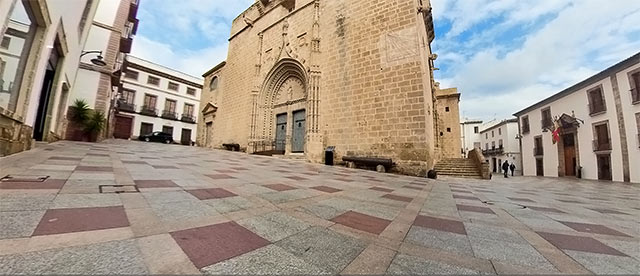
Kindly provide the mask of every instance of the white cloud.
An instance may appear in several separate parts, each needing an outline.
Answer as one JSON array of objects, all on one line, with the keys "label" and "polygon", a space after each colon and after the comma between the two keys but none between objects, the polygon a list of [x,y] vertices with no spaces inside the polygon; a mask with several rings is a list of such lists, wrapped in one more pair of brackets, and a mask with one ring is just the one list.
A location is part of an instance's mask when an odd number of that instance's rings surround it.
[{"label": "white cloud", "polygon": [[[557,1],[500,1],[490,2],[477,0],[467,1],[433,0],[436,22],[451,21],[451,30],[442,37],[436,37],[436,53],[442,53],[438,63],[449,68],[442,74],[447,86],[457,86],[462,94],[461,106],[465,116],[487,119],[495,117],[503,118],[569,86],[637,52],[640,48],[640,42],[637,38],[640,27],[640,2],[633,0],[599,1],[595,0]],[[528,23],[548,14],[558,14],[540,27],[522,35],[522,42],[513,49],[504,48],[507,41],[495,41],[483,47],[465,47],[468,42],[455,37],[466,31],[476,31],[476,25],[496,17],[503,19],[494,25],[511,26]],[[486,39],[497,37],[494,33],[479,36]],[[505,30],[500,28],[489,28],[496,33]],[[471,40],[472,46],[485,45]],[[445,5],[439,10],[435,4],[439,3]]]},{"label": "white cloud", "polygon": [[134,42],[132,50],[133,55],[188,74],[199,77],[205,72],[226,59],[227,51],[227,44],[225,43],[193,51],[187,50],[181,50],[173,49],[170,45],[152,40],[142,36],[137,36]]}]

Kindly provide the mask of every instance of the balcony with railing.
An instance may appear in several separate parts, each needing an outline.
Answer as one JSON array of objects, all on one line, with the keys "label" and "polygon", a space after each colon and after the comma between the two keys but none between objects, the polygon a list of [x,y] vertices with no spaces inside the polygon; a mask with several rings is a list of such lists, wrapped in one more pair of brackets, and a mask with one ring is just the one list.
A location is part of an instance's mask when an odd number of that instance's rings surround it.
[{"label": "balcony with railing", "polygon": [[191,114],[182,114],[181,121],[189,123],[195,123],[196,121],[196,117]]},{"label": "balcony with railing", "polygon": [[533,155],[536,156],[543,156],[544,154],[544,152],[543,147],[539,147],[537,146],[533,148]]},{"label": "balcony with railing", "polygon": [[177,120],[178,116],[179,115],[175,112],[171,110],[163,110],[161,117],[166,119]]},{"label": "balcony with railing", "polygon": [[146,106],[142,106],[141,111],[140,109],[140,114],[150,116],[156,116],[157,118],[158,110],[154,108],[156,107]]},{"label": "balcony with railing", "polygon": [[504,148],[502,147],[497,147],[499,148],[494,148],[486,150],[483,150],[483,155],[489,156],[496,155],[500,155],[504,153]]},{"label": "balcony with railing", "polygon": [[117,106],[119,111],[129,112],[133,113],[136,112],[136,107],[133,103],[129,103],[125,101],[119,101]]},{"label": "balcony with railing", "polygon": [[602,140],[595,139],[594,141],[593,139],[593,150],[594,152],[611,151],[612,147],[611,146],[611,141],[610,139]]},{"label": "balcony with railing", "polygon": [[606,107],[604,103],[600,103],[596,104],[588,104],[589,110],[589,115],[591,115],[591,116],[600,114],[606,112]]}]

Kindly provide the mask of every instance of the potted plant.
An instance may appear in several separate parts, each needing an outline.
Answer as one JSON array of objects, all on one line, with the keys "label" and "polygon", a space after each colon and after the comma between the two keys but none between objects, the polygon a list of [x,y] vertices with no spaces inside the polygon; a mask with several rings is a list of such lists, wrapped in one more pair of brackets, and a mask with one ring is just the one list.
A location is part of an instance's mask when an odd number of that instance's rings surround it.
[{"label": "potted plant", "polygon": [[73,140],[80,141],[85,140],[84,135],[84,124],[86,120],[89,116],[91,110],[88,104],[85,100],[80,99],[76,99],[70,107],[69,105],[69,113],[68,113],[70,125],[69,126],[69,134],[68,139]]},{"label": "potted plant", "polygon": [[85,120],[83,125],[86,136],[91,143],[97,141],[97,137],[100,132],[104,129],[104,125],[106,120],[103,112],[101,111],[91,110],[88,116]]}]

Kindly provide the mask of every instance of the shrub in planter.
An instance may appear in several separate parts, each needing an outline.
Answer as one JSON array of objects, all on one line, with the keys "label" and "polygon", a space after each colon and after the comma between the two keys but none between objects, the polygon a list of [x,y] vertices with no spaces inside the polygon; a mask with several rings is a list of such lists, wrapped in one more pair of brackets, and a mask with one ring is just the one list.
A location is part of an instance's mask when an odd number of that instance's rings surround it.
[{"label": "shrub in planter", "polygon": [[83,123],[84,129],[85,134],[89,141],[94,142],[97,140],[98,135],[104,128],[105,123],[106,119],[103,112],[99,111],[92,110],[87,117]]}]

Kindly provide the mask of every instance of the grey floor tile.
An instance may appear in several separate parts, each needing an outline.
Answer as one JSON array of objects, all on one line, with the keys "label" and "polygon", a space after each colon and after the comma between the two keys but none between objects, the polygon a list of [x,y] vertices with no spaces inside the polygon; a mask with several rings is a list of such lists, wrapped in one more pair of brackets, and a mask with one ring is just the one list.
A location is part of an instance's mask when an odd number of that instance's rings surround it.
[{"label": "grey floor tile", "polygon": [[31,236],[44,214],[46,210],[39,210],[35,211],[12,211],[0,212],[0,239],[27,237]]},{"label": "grey floor tile", "polygon": [[460,254],[473,256],[473,250],[466,235],[464,235],[415,226],[412,226],[405,239],[407,241],[427,247],[436,248]]},{"label": "grey floor tile", "polygon": [[565,252],[588,269],[597,274],[622,275],[636,275],[640,274],[640,261],[629,257],[616,256],[576,251],[565,250]]},{"label": "grey floor tile", "polygon": [[451,265],[407,255],[399,254],[398,253],[387,270],[387,274],[410,275],[443,275],[448,274],[463,275],[474,275],[481,274],[480,272],[470,269]]}]

